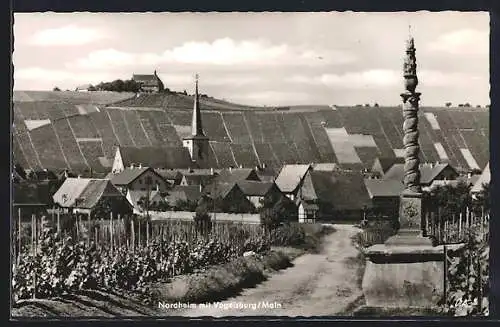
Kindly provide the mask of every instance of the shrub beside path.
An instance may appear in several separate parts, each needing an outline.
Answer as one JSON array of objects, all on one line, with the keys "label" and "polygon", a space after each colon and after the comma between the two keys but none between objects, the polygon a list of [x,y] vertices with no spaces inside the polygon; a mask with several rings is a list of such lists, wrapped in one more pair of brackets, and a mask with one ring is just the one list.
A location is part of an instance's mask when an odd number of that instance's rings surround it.
[{"label": "shrub beside path", "polygon": [[[195,317],[204,316],[220,317],[225,316],[259,316],[263,315],[280,316],[316,316],[341,314],[354,301],[362,295],[362,291],[359,285],[359,269],[356,259],[358,251],[351,242],[351,237],[362,230],[351,225],[334,225],[335,232],[324,237],[322,250],[317,254],[304,254],[293,261],[294,266],[271,275],[268,280],[254,288],[246,289],[239,295],[218,303],[212,303],[210,307],[181,310],[177,312],[171,312],[172,315],[178,315]],[[247,306],[247,308],[235,308],[235,306]]]}]

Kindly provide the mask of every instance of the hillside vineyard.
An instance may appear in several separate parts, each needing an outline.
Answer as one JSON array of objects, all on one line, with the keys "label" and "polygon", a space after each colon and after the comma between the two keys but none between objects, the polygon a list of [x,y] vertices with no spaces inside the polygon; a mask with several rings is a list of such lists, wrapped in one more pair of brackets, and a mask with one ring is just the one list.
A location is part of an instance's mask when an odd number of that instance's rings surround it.
[{"label": "hillside vineyard", "polygon": [[[164,147],[171,156],[166,168],[189,168],[192,164],[181,140],[191,132],[193,97],[180,94],[143,94],[138,97],[133,94],[105,92],[14,92],[13,159],[27,169],[69,169],[73,171],[107,172],[114,157],[116,146],[139,147]],[[253,167],[260,165],[279,167],[284,164],[334,162],[346,168],[357,169],[370,168],[377,157],[403,157],[403,117],[401,107],[340,107],[318,106],[291,107],[278,109],[248,107],[210,98],[200,98],[204,133],[210,140],[209,158],[205,165],[216,168],[237,167]],[[458,169],[484,169],[489,157],[489,109],[468,107],[450,108],[423,108],[419,111],[421,162],[448,162]]]}]

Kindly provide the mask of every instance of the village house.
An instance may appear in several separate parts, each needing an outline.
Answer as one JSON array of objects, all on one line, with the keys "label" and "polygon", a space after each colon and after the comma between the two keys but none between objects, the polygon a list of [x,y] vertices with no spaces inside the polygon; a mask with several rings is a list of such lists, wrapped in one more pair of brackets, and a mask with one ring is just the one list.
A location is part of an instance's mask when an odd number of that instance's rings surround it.
[{"label": "village house", "polygon": [[183,147],[157,147],[153,146],[143,147],[127,147],[120,146],[116,147],[114,160],[112,166],[112,173],[118,173],[122,171],[127,167],[134,166],[139,166],[150,167],[154,169],[171,169],[188,168],[192,166],[191,160],[187,149]]},{"label": "village house", "polygon": [[[109,210],[115,214],[120,214],[124,215],[132,213],[132,206],[125,197],[109,180],[105,179],[75,178],[67,178],[62,185],[53,196],[53,200],[56,205],[63,209],[64,213],[79,213],[88,215],[101,214]],[[99,218],[106,218],[104,217],[96,217]]]},{"label": "village house", "polygon": [[164,91],[164,85],[163,83],[157,74],[156,69],[153,74],[133,74],[132,79],[134,81],[138,84],[140,85],[141,91],[146,92],[151,92],[155,93]]},{"label": "village house", "polygon": [[262,166],[258,166],[254,169],[259,179],[264,182],[274,182],[276,178],[277,172],[274,168],[266,166],[264,163]]},{"label": "village house", "polygon": [[[154,210],[155,207],[165,202],[165,199],[161,192],[157,190],[153,190],[149,192],[141,190],[128,190],[126,196],[127,199],[132,206],[135,214],[140,214],[146,211]],[[145,201],[148,199],[149,194],[149,201]]]},{"label": "village house", "polygon": [[404,164],[404,158],[398,157],[377,157],[374,162],[370,171],[378,177],[383,177],[385,174],[393,165],[398,164]]},{"label": "village house", "polygon": [[182,177],[179,185],[186,186],[196,185],[204,187],[212,183],[218,175],[218,172],[212,168],[213,169],[195,169],[181,170]]},{"label": "village house", "polygon": [[166,192],[171,186],[163,177],[150,167],[130,167],[117,174],[110,175],[111,182],[125,195],[129,190],[152,191],[154,190],[162,192]]},{"label": "village house", "polygon": [[[434,181],[439,180],[445,181],[456,180],[459,176],[458,172],[448,163],[425,163],[420,165],[420,169],[421,177],[420,179],[422,187],[429,187]],[[404,172],[404,164],[394,164],[384,175],[383,179],[390,180],[397,180],[403,182]]]},{"label": "village house", "polygon": [[206,187],[202,193],[213,202],[213,208],[219,212],[234,213],[250,213],[255,211],[255,207],[240,188],[236,182],[232,183],[213,183]]},{"label": "village house", "polygon": [[304,179],[308,172],[313,169],[311,165],[299,164],[291,164],[287,165],[284,165],[280,171],[276,179],[276,184],[283,194],[285,195],[293,201],[296,201],[297,194],[302,185]]},{"label": "village house", "polygon": [[474,184],[471,189],[471,193],[474,198],[477,198],[477,195],[481,193],[483,189],[484,185],[488,185],[490,183],[491,177],[490,165],[489,162],[488,163],[484,169],[480,176]]},{"label": "village house", "polygon": [[254,207],[258,209],[262,207],[264,203],[264,201],[268,201],[268,203],[273,204],[278,202],[280,198],[284,196],[274,182],[269,182],[253,181],[245,180],[237,183],[240,188],[254,206]]},{"label": "village house", "polygon": [[371,179],[365,179],[364,182],[370,198],[372,202],[372,207],[371,214],[365,218],[370,219],[373,215],[374,218],[393,219],[397,219],[399,216],[399,206],[401,193],[404,189],[404,184],[397,180]]},{"label": "village house", "polygon": [[247,180],[248,181],[261,181],[255,169],[247,168],[229,168],[227,169],[223,169],[219,171],[218,176],[214,180],[214,182],[219,184],[224,183],[232,184]]},{"label": "village house", "polygon": [[181,184],[183,178],[183,174],[178,170],[170,169],[155,169],[156,172],[160,175],[171,185],[180,185],[180,182]]},{"label": "village house", "polygon": [[23,181],[12,184],[13,191],[12,198],[13,203],[12,204],[14,217],[17,219],[21,218],[24,222],[29,220],[33,214],[39,216],[47,213],[47,207],[49,206],[49,202],[47,198],[48,192],[48,184],[33,183]]},{"label": "village house", "polygon": [[344,171],[335,171],[333,172],[308,170],[298,190],[297,197],[299,222],[310,222],[318,220],[325,221],[358,221],[363,219],[366,210],[371,208],[372,204],[364,183],[362,174],[358,172]]},{"label": "village house", "polygon": [[177,210],[182,209],[187,209],[189,208],[177,208],[181,204],[190,207],[190,209],[194,210],[196,205],[200,199],[202,195],[202,191],[200,186],[196,185],[192,185],[186,186],[177,185],[171,190],[167,193],[166,200],[167,204],[171,207]]}]

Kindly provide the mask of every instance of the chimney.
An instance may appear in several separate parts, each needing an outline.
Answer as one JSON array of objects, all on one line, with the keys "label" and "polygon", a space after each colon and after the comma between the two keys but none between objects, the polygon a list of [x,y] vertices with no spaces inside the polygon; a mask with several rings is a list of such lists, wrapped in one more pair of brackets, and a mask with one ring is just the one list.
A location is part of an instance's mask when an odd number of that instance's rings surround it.
[{"label": "chimney", "polygon": [[202,184],[200,183],[199,187],[199,191],[202,192],[203,188]]},{"label": "chimney", "polygon": [[77,177],[79,180],[81,177],[80,173]]},{"label": "chimney", "polygon": [[142,164],[140,162],[138,168],[142,168]]},{"label": "chimney", "polygon": [[159,191],[159,185],[157,182],[156,187],[156,191]]},{"label": "chimney", "polygon": [[240,164],[239,167],[240,169],[243,168],[243,165]]},{"label": "chimney", "polygon": [[134,163],[131,163],[130,166],[131,169],[135,168],[134,167]]},{"label": "chimney", "polygon": [[232,166],[229,167],[229,172],[232,172]]},{"label": "chimney", "polygon": [[212,168],[210,168],[210,174],[213,175],[214,175],[214,169]]}]

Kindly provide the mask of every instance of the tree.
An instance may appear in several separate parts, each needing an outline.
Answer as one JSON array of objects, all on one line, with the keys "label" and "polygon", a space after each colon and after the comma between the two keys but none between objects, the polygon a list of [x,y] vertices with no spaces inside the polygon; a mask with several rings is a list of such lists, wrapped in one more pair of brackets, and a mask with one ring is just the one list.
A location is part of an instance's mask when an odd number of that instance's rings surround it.
[{"label": "tree", "polygon": [[434,207],[435,209],[440,208],[441,210],[441,215],[445,220],[450,219],[454,216],[453,215],[463,211],[471,203],[470,190],[471,186],[466,183],[462,181],[455,186],[449,185],[439,186],[430,191],[430,202]]},{"label": "tree", "polygon": [[207,234],[211,231],[212,225],[211,216],[210,218],[207,202],[206,200],[200,199],[193,218],[195,225],[196,230],[204,235],[209,235]]},{"label": "tree", "polygon": [[376,103],[375,102],[374,107],[379,107],[379,105],[380,104]]},{"label": "tree", "polygon": [[269,201],[264,201],[263,206],[260,212],[261,224],[268,230],[274,229],[284,222],[288,222],[296,220],[297,216],[297,209],[295,205],[291,200],[284,196],[277,201],[274,205]]},{"label": "tree", "polygon": [[55,86],[52,91],[61,91],[61,89],[59,87]]},{"label": "tree", "polygon": [[452,103],[450,102],[446,102],[445,105],[447,107],[451,107]]},{"label": "tree", "polygon": [[467,103],[464,104],[464,107],[471,107],[471,104],[467,102]]}]

